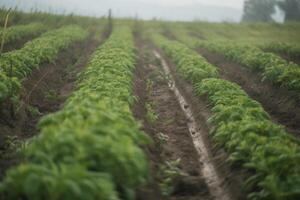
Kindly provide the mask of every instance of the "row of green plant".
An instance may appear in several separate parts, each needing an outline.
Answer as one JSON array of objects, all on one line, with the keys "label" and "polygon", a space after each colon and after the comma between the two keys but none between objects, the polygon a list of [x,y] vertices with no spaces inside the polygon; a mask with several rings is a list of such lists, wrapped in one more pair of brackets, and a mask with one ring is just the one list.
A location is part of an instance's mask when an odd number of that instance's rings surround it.
[{"label": "row of green plant", "polygon": [[158,34],[154,34],[153,39],[157,45],[158,45],[165,51],[168,56],[170,56],[175,63],[177,67],[177,69],[183,77],[187,79],[193,83],[197,83],[204,78],[211,77],[217,77],[218,73],[217,69],[209,63],[200,55],[183,44],[179,43],[181,42],[167,40],[164,36]]},{"label": "row of green plant", "polygon": [[256,47],[249,45],[241,45],[227,41],[222,42],[218,41],[217,42],[211,41],[199,41],[197,45],[198,47],[202,47],[214,52],[221,54],[225,56],[229,59],[239,63],[248,68],[254,71],[259,71],[263,73],[263,80],[266,79],[273,83],[286,88],[292,91],[300,92],[300,68],[297,64],[287,61],[279,56],[272,53],[267,53]]},{"label": "row of green plant", "polygon": [[47,30],[47,28],[45,25],[38,23],[29,23],[31,24],[23,25],[18,25],[9,27],[5,29],[6,28],[2,28],[0,31],[0,38],[1,42],[3,39],[4,44],[6,44],[14,42],[18,42],[18,41],[30,36],[34,36],[38,35]]},{"label": "row of green plant", "polygon": [[144,183],[148,178],[148,163],[143,151],[140,146],[148,143],[149,139],[140,129],[140,125],[135,120],[130,109],[135,100],[132,94],[132,81],[135,64],[134,44],[131,30],[127,27],[115,27],[111,36],[92,56],[87,67],[78,77],[77,89],[68,100],[63,109],[42,119],[39,124],[41,134],[30,142],[24,150],[26,161],[17,167],[10,170],[0,186],[0,192],[9,199],[18,199],[22,198],[39,200],[54,199],[102,200],[134,199],[134,191],[136,187]]},{"label": "row of green plant", "polygon": [[285,24],[277,23],[230,23],[226,22],[222,23],[196,22],[186,23],[178,22],[171,25],[175,33],[179,29],[183,29],[187,31],[192,35],[200,39],[206,39],[211,41],[216,40],[229,40],[245,44],[252,44],[271,43],[276,42],[292,44],[296,44],[300,42],[299,33],[300,35],[300,28],[299,23],[283,23]]},{"label": "row of green plant", "polygon": [[[256,46],[264,50],[288,56],[292,58],[300,57],[300,48],[297,44],[300,27],[298,24],[291,23],[282,25],[283,24],[234,24],[226,23],[220,24],[198,23],[175,23],[173,24],[167,23],[163,25],[170,29],[177,36],[181,39],[186,36],[192,36],[199,39],[206,39],[210,41],[228,41],[235,42],[241,44],[246,44]],[[183,39],[188,42],[187,38]]]},{"label": "row of green plant", "polygon": [[[179,73],[194,86],[195,93],[199,96],[206,96],[211,104],[213,116],[208,121],[215,127],[211,133],[217,144],[225,148],[230,155],[229,159],[232,163],[249,170],[250,174],[244,186],[249,192],[248,199],[297,200],[300,195],[299,184],[300,186],[300,154],[299,141],[294,138],[289,134],[285,132],[284,128],[272,122],[269,116],[260,104],[249,97],[237,84],[217,78],[212,77],[210,73],[204,72],[200,74],[197,81],[185,75],[185,71],[194,71],[199,72],[197,68],[206,69],[202,67],[208,65],[204,58],[200,58],[198,62],[203,64],[197,64],[192,67],[187,63],[185,66],[186,60],[192,54],[192,50],[186,50],[185,54],[179,54],[175,51],[169,50],[174,48],[174,42],[168,40],[160,36],[160,40],[154,40],[158,44],[174,62]],[[178,49],[182,48],[183,44],[178,45]],[[210,68],[215,68],[211,64]]]},{"label": "row of green plant", "polygon": [[299,142],[285,132],[284,128],[273,123],[268,115],[259,103],[249,98],[247,94],[237,85],[225,80],[208,78],[202,81],[195,86],[196,94],[200,96],[204,94],[208,96],[209,101],[213,106],[212,110],[213,114],[209,121],[215,128],[213,132],[214,139],[230,153],[229,161],[241,165],[253,174],[245,183],[245,188],[253,192],[248,195],[249,199],[295,200],[299,198],[300,194],[299,188],[300,180],[300,155]]},{"label": "row of green plant", "polygon": [[59,27],[69,25],[73,25],[75,24],[85,28],[88,28],[98,26],[102,26],[105,21],[103,17],[101,18],[77,15],[73,13],[56,13],[50,10],[46,10],[42,9],[34,8],[25,12],[21,8],[15,7],[10,10],[4,7],[0,7],[0,25],[4,24],[7,15],[9,12],[8,25],[9,26],[24,24],[28,24],[34,22],[44,24],[51,27]]},{"label": "row of green plant", "polygon": [[259,71],[263,73],[263,80],[267,79],[274,83],[278,85],[286,88],[293,91],[300,92],[300,70],[299,65],[289,62],[277,55],[273,53],[268,53],[263,50],[266,50],[283,54],[296,58],[299,52],[297,45],[293,45],[285,43],[273,42],[257,42],[253,45],[248,42],[238,43],[231,40],[225,40],[217,36],[214,40],[203,40],[197,39],[189,34],[187,30],[179,27],[176,31],[172,29],[172,33],[175,34],[176,38],[185,44],[192,48],[197,48],[201,47],[220,54],[225,55],[229,59],[239,63],[248,68],[254,71]]},{"label": "row of green plant", "polygon": [[38,68],[42,64],[48,62],[54,62],[59,53],[62,49],[66,49],[71,44],[77,41],[82,40],[87,37],[88,33],[80,27],[71,25],[44,33],[39,37],[33,40],[26,43],[23,48],[13,51],[5,53],[0,56],[0,102],[1,102],[8,98],[17,96],[21,87],[21,83],[23,78],[27,77],[33,70]]},{"label": "row of green plant", "polygon": [[280,42],[273,42],[271,43],[266,44],[262,45],[258,45],[264,50],[265,50],[288,56],[294,58],[300,57],[300,46],[295,44],[291,44]]}]

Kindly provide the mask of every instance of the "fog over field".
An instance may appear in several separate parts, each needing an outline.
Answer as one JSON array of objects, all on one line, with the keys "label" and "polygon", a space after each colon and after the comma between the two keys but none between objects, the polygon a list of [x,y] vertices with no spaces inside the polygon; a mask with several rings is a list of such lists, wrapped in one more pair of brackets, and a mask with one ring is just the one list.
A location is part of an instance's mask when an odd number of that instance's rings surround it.
[{"label": "fog over field", "polygon": [[74,12],[80,14],[96,16],[102,16],[106,14],[108,9],[112,8],[114,15],[120,17],[132,17],[137,16],[144,19],[160,18],[168,20],[196,20],[194,19],[213,21],[239,21],[241,17],[242,13],[243,0],[225,0],[227,1],[214,0],[141,0],[69,0],[1,0],[0,5],[10,6],[14,6],[18,5],[20,8],[28,10],[35,7],[44,10],[50,10],[58,12]]},{"label": "fog over field", "polygon": [[0,0],[0,6],[5,5],[6,7],[13,6],[17,6],[24,10],[29,10],[33,8],[37,8],[40,10],[50,11],[60,13],[68,13],[73,12],[79,14],[95,16],[101,16],[106,15],[109,8],[113,10],[114,16],[121,17],[133,17],[137,16],[143,19],[150,19],[154,18],[168,20],[178,20],[182,21],[201,20],[220,22],[221,21],[237,22],[240,21],[243,11],[243,0],[168,0]]}]

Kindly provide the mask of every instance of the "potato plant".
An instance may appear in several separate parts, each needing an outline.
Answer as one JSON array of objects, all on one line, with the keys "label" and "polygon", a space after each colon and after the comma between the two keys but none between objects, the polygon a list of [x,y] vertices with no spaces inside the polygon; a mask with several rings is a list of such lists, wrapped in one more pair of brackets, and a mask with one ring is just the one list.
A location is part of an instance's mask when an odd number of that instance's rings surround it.
[{"label": "potato plant", "polygon": [[243,65],[251,70],[256,71],[260,71],[263,75],[263,79],[266,79],[277,85],[287,88],[289,90],[294,91],[298,93],[300,92],[300,68],[296,63],[289,62],[274,54],[270,53],[264,52],[258,48],[250,45],[241,45],[227,41],[219,41],[215,42],[205,41],[201,41],[196,45],[199,47],[203,47],[211,51],[219,53],[224,55],[228,58]]},{"label": "potato plant", "polygon": [[0,102],[10,97],[17,96],[21,87],[23,79],[30,75],[33,70],[39,68],[40,65],[47,62],[53,62],[57,57],[59,53],[62,49],[66,49],[68,46],[76,41],[79,41],[85,39],[87,35],[87,31],[84,30],[78,26],[71,25],[47,32],[43,34],[39,37],[33,40],[26,43],[22,49],[17,50],[5,53],[0,56]]},{"label": "potato plant", "polygon": [[47,26],[44,25],[40,23],[31,23],[29,24],[23,25],[19,25],[8,27],[7,29],[1,28],[0,31],[0,36],[1,40],[2,40],[4,36],[4,44],[15,42],[17,42],[25,37],[33,36],[38,35],[43,32],[47,30]]},{"label": "potato plant", "polygon": [[164,50],[165,52],[172,60],[176,64],[178,72],[185,78],[191,82],[196,83],[200,81],[204,78],[213,77],[217,77],[218,73],[217,69],[209,63],[201,56],[194,51],[183,44],[179,42],[175,41],[171,41],[164,37],[160,35],[155,35],[153,38],[154,42]]},{"label": "potato plant", "polygon": [[300,194],[299,188],[300,178],[300,154],[299,141],[294,138],[290,135],[280,126],[272,122],[267,114],[259,103],[250,99],[244,91],[237,85],[225,80],[208,78],[202,81],[195,86],[195,90],[198,95],[207,95],[212,107],[213,115],[209,120],[215,127],[213,135],[217,142],[223,146],[230,154],[230,161],[237,163],[255,173],[246,181],[246,187],[251,190],[259,187],[259,191],[253,192],[248,195],[249,199],[296,199]]},{"label": "potato plant", "polygon": [[274,52],[279,53],[285,55],[287,55],[291,57],[299,57],[300,55],[300,46],[297,44],[290,44],[282,42],[270,42],[272,43],[268,43],[260,45],[259,46],[259,47],[265,50]]},{"label": "potato plant", "polygon": [[[10,170],[0,187],[0,191],[13,199],[26,198],[39,200],[46,199],[77,199],[82,200],[105,199],[109,200],[126,199],[134,199],[134,189],[144,183],[148,178],[148,165],[146,157],[140,146],[148,143],[149,139],[140,130],[140,126],[133,117],[130,108],[135,99],[131,93],[132,80],[135,63],[134,44],[130,28],[120,26],[116,27],[108,40],[94,52],[87,67],[79,76],[76,90],[66,103],[63,109],[42,119],[39,124],[42,133],[30,142],[24,150],[26,161],[22,165]],[[27,187],[29,182],[32,187]]]}]

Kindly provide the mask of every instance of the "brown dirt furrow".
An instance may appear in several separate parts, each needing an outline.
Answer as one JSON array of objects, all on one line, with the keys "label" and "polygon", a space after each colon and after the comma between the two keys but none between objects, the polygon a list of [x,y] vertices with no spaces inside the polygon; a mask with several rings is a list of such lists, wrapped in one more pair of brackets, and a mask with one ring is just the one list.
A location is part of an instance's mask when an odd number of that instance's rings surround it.
[{"label": "brown dirt furrow", "polygon": [[[76,76],[84,67],[88,61],[90,55],[100,43],[100,40],[94,38],[92,33],[91,36],[82,42],[78,42],[72,45],[67,49],[61,52],[54,63],[45,63],[38,69],[33,71],[29,77],[23,81],[22,87],[23,86],[20,97],[21,100],[19,104],[14,107],[16,115],[11,118],[6,109],[2,108],[5,115],[0,117],[0,180],[5,173],[6,170],[20,161],[21,157],[15,154],[15,149],[14,144],[18,145],[24,141],[34,136],[38,133],[36,126],[41,117],[59,110],[67,98],[75,87]],[[13,141],[13,146],[7,145]],[[6,120],[1,119],[1,118],[5,118]]]},{"label": "brown dirt furrow", "polygon": [[263,107],[269,114],[274,122],[284,126],[288,132],[300,138],[300,104],[297,95],[283,88],[279,88],[268,81],[262,81],[262,75],[259,73],[253,72],[242,66],[234,62],[230,61],[223,56],[215,53],[210,52],[205,49],[201,48],[197,51],[209,61],[212,64],[218,67],[220,74],[222,78],[236,83],[242,87],[242,89],[246,91],[250,97],[259,102],[260,102]]},{"label": "brown dirt furrow", "polygon": [[201,97],[195,96],[192,85],[186,81],[176,72],[176,68],[172,61],[160,50],[156,49],[163,57],[167,63],[170,68],[170,72],[172,75],[179,91],[187,101],[188,105],[192,112],[196,121],[198,129],[197,131],[201,132],[202,138],[208,153],[209,158],[216,169],[217,175],[222,179],[222,183],[221,187],[227,192],[228,192],[232,199],[237,199],[241,200],[246,199],[245,192],[242,188],[243,183],[246,179],[249,174],[250,173],[238,167],[232,166],[227,162],[229,155],[213,141],[213,139],[209,133],[214,129],[207,121],[212,115],[209,104],[205,97]]},{"label": "brown dirt furrow", "polygon": [[[212,199],[205,182],[200,172],[201,167],[198,158],[197,152],[193,145],[193,142],[189,134],[188,122],[174,94],[170,89],[164,76],[159,63],[155,59],[148,44],[137,40],[137,46],[139,50],[142,50],[135,74],[134,87],[134,94],[138,97],[139,101],[134,105],[133,110],[134,116],[142,122],[144,131],[154,140],[153,144],[149,147],[144,148],[150,160],[151,174],[151,180],[149,184],[138,190],[138,199],[149,200],[158,199],[185,200],[207,200]],[[181,174],[172,179],[171,185],[173,189],[169,196],[162,195],[163,191],[160,185],[166,178],[161,168],[166,165],[166,162],[172,162],[180,159],[180,161],[177,167]],[[154,111],[158,118],[154,123],[148,121],[146,104],[152,104]],[[161,136],[165,137],[167,141],[163,145]]]}]

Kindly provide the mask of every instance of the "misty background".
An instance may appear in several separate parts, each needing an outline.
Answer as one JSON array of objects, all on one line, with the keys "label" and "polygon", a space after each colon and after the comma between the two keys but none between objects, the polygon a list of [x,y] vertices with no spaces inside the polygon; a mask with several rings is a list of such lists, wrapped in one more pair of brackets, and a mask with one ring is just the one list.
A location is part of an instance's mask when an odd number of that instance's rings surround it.
[{"label": "misty background", "polygon": [[[215,22],[240,22],[242,18],[244,0],[0,0],[0,6],[11,7],[17,6],[20,10],[29,11],[35,9],[42,11],[52,12],[62,14],[66,14],[73,13],[81,15],[95,16],[99,17],[107,15],[109,9],[111,8],[113,13],[114,17],[136,17],[147,20],[156,18],[157,19],[177,21],[190,21],[197,20]],[[276,12],[272,17],[279,22],[283,21],[283,14],[278,8]]]}]

